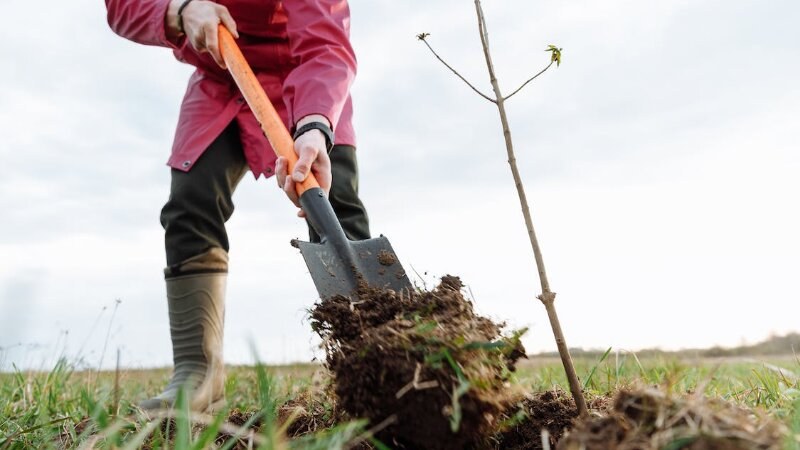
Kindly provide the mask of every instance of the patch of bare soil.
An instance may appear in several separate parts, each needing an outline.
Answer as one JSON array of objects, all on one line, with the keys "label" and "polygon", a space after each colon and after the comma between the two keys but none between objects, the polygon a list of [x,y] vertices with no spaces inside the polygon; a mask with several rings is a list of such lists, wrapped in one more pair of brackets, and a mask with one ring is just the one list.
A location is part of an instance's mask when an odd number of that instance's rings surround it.
[{"label": "patch of bare soil", "polygon": [[332,386],[329,384],[321,388],[304,390],[278,408],[278,421],[282,424],[288,424],[286,431],[287,437],[292,438],[308,435],[331,428],[340,423],[347,422],[348,418],[340,408],[332,391]]},{"label": "patch of bare soil", "polygon": [[[262,418],[256,418],[251,421],[258,412],[254,411],[242,411],[238,409],[233,409],[220,427],[214,440],[215,446],[231,445],[231,450],[244,450],[252,448],[255,437],[261,432]],[[174,444],[177,426],[175,419],[171,417],[164,417],[160,419],[159,427],[146,439],[141,448],[147,450],[153,448],[153,442]],[[196,436],[204,432],[209,423],[206,422],[192,422],[192,434]],[[156,448],[161,448],[163,444],[159,444]]]},{"label": "patch of bare soil", "polygon": [[558,443],[557,450],[658,450],[662,449],[679,450],[777,450],[781,448],[785,431],[782,424],[755,411],[742,408],[719,399],[710,399],[701,395],[674,396],[652,388],[636,390],[623,390],[617,394],[612,410],[606,415],[580,420]]},{"label": "patch of bare soil", "polygon": [[542,450],[541,430],[546,429],[549,434],[549,444],[554,446],[567,428],[571,428],[578,415],[574,401],[562,390],[553,390],[526,396],[513,406],[508,408],[500,425],[500,430],[483,446],[487,448],[509,450]]},{"label": "patch of bare soil", "polygon": [[503,412],[512,401],[513,396],[507,382],[516,360],[525,355],[517,335],[502,336],[502,325],[475,314],[471,303],[463,297],[461,280],[447,275],[433,291],[400,294],[393,291],[361,288],[357,302],[338,296],[321,302],[311,311],[312,327],[323,338],[328,366],[335,378],[335,393],[341,408],[351,416],[369,418],[370,426],[380,428],[376,437],[393,448],[444,449],[466,448],[494,433]]},{"label": "patch of bare soil", "polygon": [[[494,436],[475,449],[484,450],[538,450],[554,448],[565,432],[572,428],[578,419],[578,414],[575,403],[570,394],[560,389],[555,389],[550,391],[528,394],[512,405],[506,410]],[[610,409],[612,399],[605,396],[599,396],[586,401],[591,414],[597,416],[605,413]],[[547,447],[543,446],[542,439],[542,430],[546,430]]]},{"label": "patch of bare soil", "polygon": [[[248,411],[244,412],[238,409],[233,409],[221,425],[214,440],[215,446],[231,445],[231,450],[245,450],[253,447],[254,436],[259,435],[263,420],[257,418],[246,427],[257,411]],[[159,421],[159,425],[145,440],[139,448],[149,450],[153,448],[162,448],[163,444],[171,445],[175,440],[177,428],[177,423],[174,417],[163,417],[154,419]],[[204,421],[193,422],[191,433],[196,436],[204,432],[209,423]]]},{"label": "patch of bare soil", "polygon": [[[244,428],[257,412],[253,411],[243,412],[238,409],[234,409],[229,415],[222,430],[218,432],[215,441],[216,445],[221,446],[227,443],[231,440],[236,438],[236,443],[232,448],[236,450],[251,448],[250,436],[244,435],[235,436],[240,429]],[[263,421],[260,418],[253,420],[247,431],[253,434],[259,434],[261,427]]]}]

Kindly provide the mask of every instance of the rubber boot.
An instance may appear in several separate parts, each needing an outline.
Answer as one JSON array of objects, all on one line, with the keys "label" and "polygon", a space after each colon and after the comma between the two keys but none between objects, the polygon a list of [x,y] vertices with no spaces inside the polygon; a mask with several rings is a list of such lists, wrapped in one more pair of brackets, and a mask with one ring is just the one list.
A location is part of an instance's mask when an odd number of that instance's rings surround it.
[{"label": "rubber boot", "polygon": [[[188,260],[180,267],[195,272],[169,277],[173,273],[182,271],[175,268],[164,270],[168,277],[166,281],[170,328],[173,350],[174,372],[169,384],[162,393],[153,398],[142,401],[138,405],[142,410],[168,409],[173,407],[179,390],[183,387],[190,396],[190,408],[195,411],[212,411],[224,403],[225,373],[223,355],[224,302],[227,274],[227,254],[221,249],[214,249],[208,253]],[[218,264],[223,256],[225,264]]]}]

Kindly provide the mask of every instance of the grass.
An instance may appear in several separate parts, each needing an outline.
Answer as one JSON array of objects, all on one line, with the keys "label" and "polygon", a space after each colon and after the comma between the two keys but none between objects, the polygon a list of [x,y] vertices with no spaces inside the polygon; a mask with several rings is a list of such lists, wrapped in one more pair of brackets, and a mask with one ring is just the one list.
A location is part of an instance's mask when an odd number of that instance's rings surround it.
[{"label": "grass", "polygon": [[[760,360],[753,358],[715,358],[684,360],[673,358],[650,358],[641,360],[633,353],[611,354],[601,362],[578,359],[575,365],[584,382],[588,396],[608,395],[618,389],[638,382],[650,385],[668,385],[673,392],[688,393],[701,389],[705,395],[724,399],[748,408],[760,408],[783,420],[798,420],[795,415],[800,397],[800,364],[791,357]],[[554,358],[546,361],[532,361],[522,366],[517,377],[521,384],[529,386],[534,390],[543,390],[553,386],[566,386],[566,380],[558,360]]]},{"label": "grass", "polygon": [[[126,449],[143,448],[184,450],[207,448],[215,443],[221,448],[306,449],[341,449],[369,438],[364,421],[348,422],[318,433],[293,439],[286,438],[287,422],[278,418],[279,406],[314,389],[317,365],[229,367],[226,388],[228,408],[214,416],[190,415],[183,399],[170,417],[148,418],[130,406],[138,400],[159,391],[169,378],[169,370],[127,370],[119,372],[74,371],[68,362],[61,360],[48,372],[17,372],[0,374],[0,450],[38,448],[103,448]],[[796,448],[800,434],[800,364],[792,358],[776,358],[766,361],[740,359],[699,359],[649,358],[640,360],[635,354],[610,351],[597,360],[576,358],[576,368],[584,384],[588,399],[608,395],[623,387],[638,383],[668,386],[672,392],[681,393],[700,391],[709,396],[722,398],[745,407],[762,409],[789,426],[786,448]],[[525,390],[541,391],[568,386],[558,358],[536,358],[520,365],[514,381]],[[230,423],[231,411],[245,412],[243,424]],[[247,429],[254,423],[260,423],[258,435]],[[374,441],[376,448],[390,448]]]}]

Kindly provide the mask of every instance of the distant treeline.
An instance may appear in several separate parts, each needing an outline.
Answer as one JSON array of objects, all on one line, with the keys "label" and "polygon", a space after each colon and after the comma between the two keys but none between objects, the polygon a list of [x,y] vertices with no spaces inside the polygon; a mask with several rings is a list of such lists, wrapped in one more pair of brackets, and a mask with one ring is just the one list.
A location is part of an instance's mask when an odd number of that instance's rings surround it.
[{"label": "distant treeline", "polygon": [[[667,351],[659,349],[646,349],[634,352],[640,357],[657,356],[694,357],[710,358],[719,357],[786,355],[791,355],[800,350],[800,333],[791,333],[784,336],[772,336],[766,340],[752,345],[746,345],[730,348],[717,346],[704,349],[685,349],[674,351]],[[607,349],[594,349],[570,348],[570,352],[573,357],[598,358],[604,354]],[[534,356],[559,357],[558,352],[544,352]]]}]

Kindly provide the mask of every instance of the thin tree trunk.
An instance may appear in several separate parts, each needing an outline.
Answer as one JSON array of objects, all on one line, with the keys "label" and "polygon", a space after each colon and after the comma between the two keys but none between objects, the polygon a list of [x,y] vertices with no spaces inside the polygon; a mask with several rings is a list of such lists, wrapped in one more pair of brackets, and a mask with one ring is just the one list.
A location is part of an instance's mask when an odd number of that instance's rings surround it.
[{"label": "thin tree trunk", "polygon": [[519,198],[521,207],[535,259],[541,284],[542,294],[538,297],[545,306],[569,384],[571,392],[580,415],[587,415],[588,411],[583,394],[559,321],[554,304],[556,294],[551,291],[545,268],[541,251],[535,232],[523,184],[517,166],[511,135],[504,104],[505,100],[501,92],[494,69],[489,47],[487,30],[482,8],[479,0],[475,0],[476,10],[478,17],[480,35],[491,83],[496,97],[496,103],[499,113],[508,156],[508,162],[510,166]]}]

